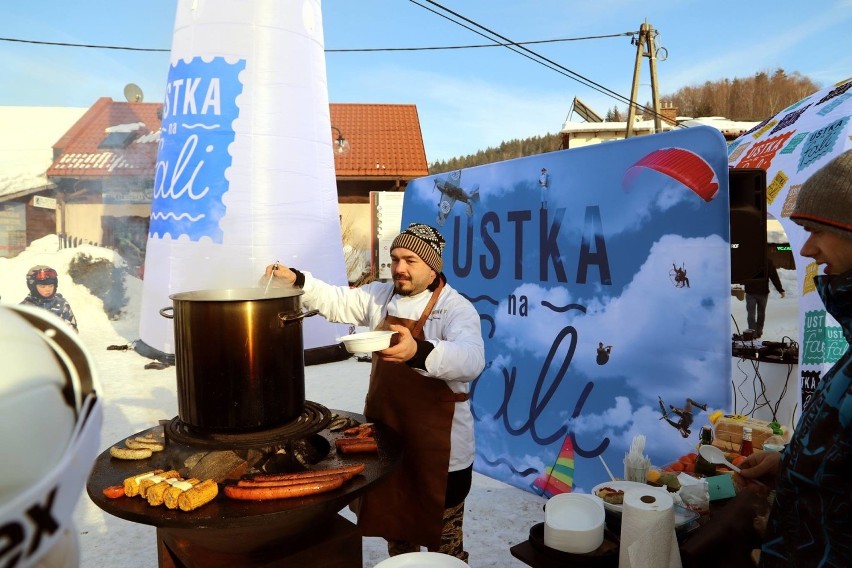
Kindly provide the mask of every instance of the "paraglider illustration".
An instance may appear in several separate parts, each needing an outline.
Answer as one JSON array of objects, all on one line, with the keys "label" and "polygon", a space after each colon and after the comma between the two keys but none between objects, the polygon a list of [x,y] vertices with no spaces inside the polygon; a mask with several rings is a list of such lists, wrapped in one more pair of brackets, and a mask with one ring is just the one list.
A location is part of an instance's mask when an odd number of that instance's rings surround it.
[{"label": "paraglider illustration", "polygon": [[712,167],[699,155],[689,150],[682,148],[664,148],[649,153],[631,166],[625,173],[623,179],[623,187],[626,191],[643,169],[648,169],[661,173],[683,184],[706,202],[710,202],[717,195],[719,188],[719,181]]},{"label": "paraglider illustration", "polygon": [[690,287],[690,282],[684,265],[679,267],[673,262],[672,268],[669,272],[670,279],[674,284],[676,288]]},{"label": "paraglider illustration", "polygon": [[690,398],[686,398],[686,403],[682,409],[669,405],[670,410],[679,417],[677,421],[669,418],[669,413],[666,409],[662,398],[658,396],[659,405],[663,416],[659,419],[663,419],[678,430],[683,438],[687,438],[691,432],[690,427],[694,420],[693,413],[693,406],[697,407],[706,412],[708,405],[699,403]]}]

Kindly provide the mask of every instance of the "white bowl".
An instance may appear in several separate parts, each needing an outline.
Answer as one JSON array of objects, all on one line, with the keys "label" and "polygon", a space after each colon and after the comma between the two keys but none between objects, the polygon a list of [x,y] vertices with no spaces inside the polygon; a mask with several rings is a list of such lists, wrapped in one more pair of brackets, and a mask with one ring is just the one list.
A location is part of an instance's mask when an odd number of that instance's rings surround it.
[{"label": "white bowl", "polygon": [[564,552],[576,554],[584,554],[594,551],[602,544],[604,537],[605,513],[602,500],[596,496],[587,494],[564,493],[556,495],[548,500],[545,507],[544,542],[546,546]]},{"label": "white bowl", "polygon": [[466,568],[469,566],[465,562],[455,557],[435,552],[413,552],[401,554],[387,559],[378,563],[374,568]]},{"label": "white bowl", "polygon": [[380,351],[389,347],[392,335],[398,332],[392,331],[372,331],[352,334],[337,338],[338,341],[343,343],[348,352],[353,353],[358,353]]}]

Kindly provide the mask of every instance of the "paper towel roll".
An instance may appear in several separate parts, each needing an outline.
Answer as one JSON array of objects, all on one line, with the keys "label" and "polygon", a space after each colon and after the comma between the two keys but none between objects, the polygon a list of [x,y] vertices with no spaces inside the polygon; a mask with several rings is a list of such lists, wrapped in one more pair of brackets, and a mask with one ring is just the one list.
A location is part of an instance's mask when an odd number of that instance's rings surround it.
[{"label": "paper towel roll", "polygon": [[675,530],[673,500],[667,491],[649,486],[646,488],[629,489],[625,491],[622,512],[619,559],[619,568],[643,568],[647,567],[668,568],[682,568]]}]

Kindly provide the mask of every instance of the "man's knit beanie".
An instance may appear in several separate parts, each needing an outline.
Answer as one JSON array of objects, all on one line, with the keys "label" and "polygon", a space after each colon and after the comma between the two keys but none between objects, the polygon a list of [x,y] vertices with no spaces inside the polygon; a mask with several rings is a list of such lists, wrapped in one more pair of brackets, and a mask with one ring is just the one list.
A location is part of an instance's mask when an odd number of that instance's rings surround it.
[{"label": "man's knit beanie", "polygon": [[431,268],[439,274],[442,270],[443,265],[442,254],[445,243],[445,239],[438,230],[428,225],[415,223],[411,223],[408,228],[397,236],[392,243],[391,250],[398,248],[404,248],[413,252],[417,255]]},{"label": "man's knit beanie", "polygon": [[793,212],[790,216],[791,220],[807,229],[813,229],[831,232],[848,239],[852,239],[852,150],[848,150],[833,159],[808,178],[799,190]]}]

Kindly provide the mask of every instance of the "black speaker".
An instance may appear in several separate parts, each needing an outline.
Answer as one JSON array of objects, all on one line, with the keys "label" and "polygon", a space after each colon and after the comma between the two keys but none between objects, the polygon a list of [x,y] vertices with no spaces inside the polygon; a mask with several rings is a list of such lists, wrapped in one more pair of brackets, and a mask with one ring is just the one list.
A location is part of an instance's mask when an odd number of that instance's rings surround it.
[{"label": "black speaker", "polygon": [[731,258],[731,284],[744,284],[746,280],[767,278],[767,222],[766,171],[759,168],[730,168],[729,174],[730,228]]}]

